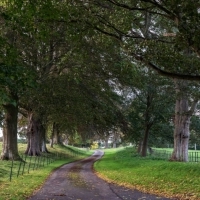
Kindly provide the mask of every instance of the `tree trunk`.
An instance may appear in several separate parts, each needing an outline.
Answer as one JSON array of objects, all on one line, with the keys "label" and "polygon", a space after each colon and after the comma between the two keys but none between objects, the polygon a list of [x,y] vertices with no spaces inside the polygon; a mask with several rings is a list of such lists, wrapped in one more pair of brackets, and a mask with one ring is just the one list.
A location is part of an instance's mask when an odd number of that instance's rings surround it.
[{"label": "tree trunk", "polygon": [[113,148],[116,148],[117,146],[117,134],[114,130],[113,132],[113,145],[112,143]]},{"label": "tree trunk", "polygon": [[142,150],[143,142],[142,138],[138,143],[137,152],[139,154],[141,154]]},{"label": "tree trunk", "polygon": [[108,142],[108,138],[105,138],[105,148],[107,149],[109,146]]},{"label": "tree trunk", "polygon": [[189,132],[190,118],[192,117],[187,114],[188,110],[188,100],[183,98],[184,99],[178,100],[176,100],[175,112],[175,120],[174,139],[174,149],[172,155],[171,160],[179,161],[183,161],[187,162],[188,160],[188,148],[189,136]]},{"label": "tree trunk", "polygon": [[41,150],[40,145],[42,142],[41,143],[40,130],[40,124],[39,119],[34,116],[32,112],[28,117],[29,121],[27,136],[28,141],[27,148],[25,152],[25,154],[29,155],[30,156],[39,156],[41,154]]},{"label": "tree trunk", "polygon": [[188,146],[190,133],[189,130],[190,123],[190,119],[196,107],[198,101],[196,100],[195,99],[189,111],[188,98],[185,94],[185,92],[181,84],[177,82],[175,82],[176,84],[176,94],[177,92],[179,98],[176,100],[175,111],[175,120],[174,139],[174,149],[171,157],[170,160],[176,161],[180,161],[187,162],[188,160]]},{"label": "tree trunk", "polygon": [[53,148],[54,142],[54,136],[55,132],[54,134],[55,130],[55,123],[54,121],[51,134],[50,143],[50,147]]},{"label": "tree trunk", "polygon": [[40,138],[41,136],[40,145],[40,149],[42,153],[49,153],[49,152],[46,146],[46,129],[44,125],[42,123],[40,119],[40,131],[39,129],[40,133]]},{"label": "tree trunk", "polygon": [[54,129],[53,143],[56,144],[62,144],[61,139],[59,127],[59,126],[56,122]]},{"label": "tree trunk", "polygon": [[142,157],[146,157],[147,156],[148,142],[150,127],[151,126],[147,124],[145,130],[144,136],[142,144],[142,148],[141,155]]},{"label": "tree trunk", "polygon": [[145,116],[145,131],[143,140],[142,144],[142,148],[141,155],[142,157],[146,157],[147,154],[148,144],[149,133],[151,128],[153,124],[153,121],[149,121],[151,120],[150,117],[150,108],[152,101],[152,95],[150,94],[148,94],[147,97],[146,109]]},{"label": "tree trunk", "polygon": [[17,104],[16,106],[12,104],[7,104],[9,105],[4,105],[5,113],[5,119],[3,131],[3,146],[1,155],[1,159],[4,160],[20,160],[20,157],[18,153],[17,136],[17,126],[18,112],[18,108]]}]

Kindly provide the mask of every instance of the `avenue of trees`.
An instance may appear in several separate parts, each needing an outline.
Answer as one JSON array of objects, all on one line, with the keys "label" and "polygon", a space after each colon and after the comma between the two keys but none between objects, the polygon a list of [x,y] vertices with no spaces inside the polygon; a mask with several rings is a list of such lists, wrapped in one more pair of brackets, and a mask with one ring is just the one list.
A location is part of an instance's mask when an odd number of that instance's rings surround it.
[{"label": "avenue of trees", "polygon": [[134,142],[138,147],[138,153],[145,157],[149,146],[173,143],[174,150],[170,159],[176,161],[188,161],[188,150],[190,142],[190,131],[192,145],[199,140],[199,115],[198,111],[200,71],[200,24],[200,5],[198,1],[150,0],[101,0],[82,0],[64,1],[51,0],[39,1],[5,0],[0,5],[0,114],[3,130],[3,149],[1,153],[1,159],[20,159],[17,147],[17,133],[21,131],[27,137],[27,148],[25,153],[29,155],[38,156],[43,152],[48,152],[45,142],[50,141],[52,146],[65,140],[74,145],[76,138],[81,138],[81,142],[85,144],[89,141],[100,139],[107,141],[110,133],[119,133],[125,142]]}]

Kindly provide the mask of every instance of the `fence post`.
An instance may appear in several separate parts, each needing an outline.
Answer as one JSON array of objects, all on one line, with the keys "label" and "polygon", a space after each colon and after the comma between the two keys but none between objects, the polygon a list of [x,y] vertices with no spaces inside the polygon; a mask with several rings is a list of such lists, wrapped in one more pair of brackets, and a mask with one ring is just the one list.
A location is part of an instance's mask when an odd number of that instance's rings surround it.
[{"label": "fence post", "polygon": [[22,175],[24,174],[24,170],[26,162],[27,155],[26,153],[24,162],[23,166]]},{"label": "fence post", "polygon": [[21,165],[23,160],[23,156],[22,154],[22,158],[21,158],[18,170],[17,177],[19,176],[19,171],[20,173]]},{"label": "fence post", "polygon": [[191,156],[190,155],[191,158],[192,163],[193,161],[193,152],[189,153]]},{"label": "fence post", "polygon": [[195,162],[197,162],[197,152],[195,152]]},{"label": "fence post", "polygon": [[45,154],[43,157],[43,165],[44,167],[45,159]]},{"label": "fence post", "polygon": [[32,157],[31,155],[29,164],[28,169],[28,174],[29,172],[29,171],[31,164]]}]

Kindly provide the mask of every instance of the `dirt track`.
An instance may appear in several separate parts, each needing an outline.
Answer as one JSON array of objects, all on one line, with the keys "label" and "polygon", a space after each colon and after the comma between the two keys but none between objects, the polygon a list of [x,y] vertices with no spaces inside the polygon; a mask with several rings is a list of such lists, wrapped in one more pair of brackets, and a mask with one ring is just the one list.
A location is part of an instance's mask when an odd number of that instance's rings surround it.
[{"label": "dirt track", "polygon": [[99,178],[93,173],[92,168],[94,162],[102,157],[103,153],[102,151],[96,151],[92,156],[82,160],[73,163],[67,164],[63,166],[54,172],[48,179],[40,190],[31,197],[30,196],[29,200],[140,200],[144,199],[151,200],[166,200],[169,198],[159,197],[152,195],[142,193],[136,190],[132,190],[125,188],[112,184],[110,184]]}]

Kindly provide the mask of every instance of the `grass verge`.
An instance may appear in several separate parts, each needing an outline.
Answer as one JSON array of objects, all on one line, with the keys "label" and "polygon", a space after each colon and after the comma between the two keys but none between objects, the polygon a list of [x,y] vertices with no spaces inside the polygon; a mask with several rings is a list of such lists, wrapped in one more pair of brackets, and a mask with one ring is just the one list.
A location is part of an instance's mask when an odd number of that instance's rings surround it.
[{"label": "grass verge", "polygon": [[180,199],[199,200],[200,198],[200,163],[192,163],[170,162],[165,160],[148,158],[142,158],[137,156],[132,148],[123,148],[125,149],[113,150],[105,150],[105,154],[103,158],[95,163],[94,167],[100,177],[110,182],[116,183],[127,187],[137,189],[144,192],[163,196],[168,197],[172,197]]},{"label": "grass verge", "polygon": [[[9,176],[11,161],[0,161],[0,200],[24,200],[28,198],[35,190],[39,189],[47,178],[52,172],[52,171],[61,166],[64,164],[86,157],[92,154],[92,151],[88,151],[79,149],[72,147],[70,147],[55,145],[53,149],[47,148],[49,149],[51,153],[58,153],[67,155],[66,157],[55,161],[38,169],[33,171],[33,170],[28,173],[27,172],[17,177],[16,174],[12,177],[12,181],[9,181]],[[19,153],[23,153],[25,151],[26,145],[24,144],[19,144]]]}]

